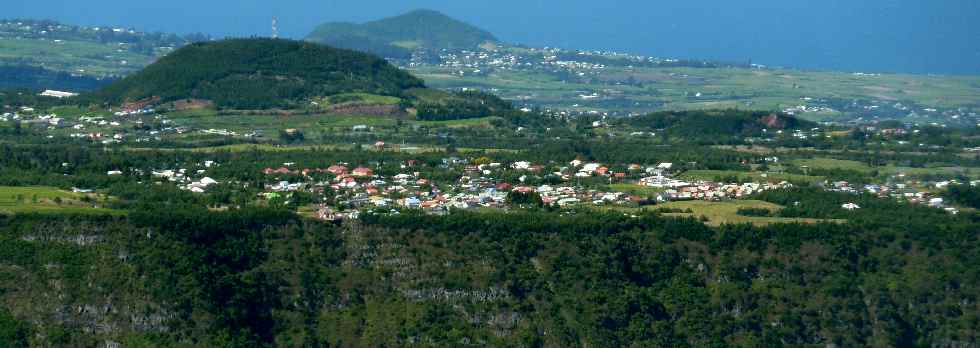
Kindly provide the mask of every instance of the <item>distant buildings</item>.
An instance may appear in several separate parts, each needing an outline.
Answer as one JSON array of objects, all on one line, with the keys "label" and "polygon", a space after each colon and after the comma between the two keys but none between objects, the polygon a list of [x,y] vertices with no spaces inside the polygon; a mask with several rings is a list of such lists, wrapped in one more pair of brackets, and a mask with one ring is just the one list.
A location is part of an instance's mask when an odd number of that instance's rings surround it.
[{"label": "distant buildings", "polygon": [[53,90],[45,90],[39,95],[41,96],[45,96],[59,98],[65,98],[77,96],[79,94],[75,93],[68,92]]}]

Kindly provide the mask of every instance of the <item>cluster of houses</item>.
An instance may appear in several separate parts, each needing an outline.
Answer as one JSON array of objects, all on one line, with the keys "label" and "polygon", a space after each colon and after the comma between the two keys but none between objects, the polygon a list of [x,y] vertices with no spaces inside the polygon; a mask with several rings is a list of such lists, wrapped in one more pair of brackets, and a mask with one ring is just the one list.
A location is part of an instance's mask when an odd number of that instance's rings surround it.
[{"label": "cluster of houses", "polygon": [[[865,193],[874,195],[884,199],[889,198],[913,204],[923,204],[934,208],[943,209],[952,214],[958,214],[958,209],[949,206],[945,199],[936,194],[925,189],[917,188],[905,183],[875,184],[869,184],[856,187],[845,181],[839,181],[835,182],[827,183],[825,189],[830,191],[857,194]],[[953,180],[936,182],[929,185],[938,190],[944,189],[950,185],[961,184]],[[849,203],[841,207],[848,210],[856,210],[861,208],[857,204]],[[980,179],[967,183],[972,186],[976,186],[980,185]]]},{"label": "cluster of houses", "polygon": [[791,183],[785,181],[760,183],[753,182],[737,184],[733,183],[721,183],[703,180],[692,182],[660,176],[654,176],[641,179],[641,183],[647,186],[659,188],[664,188],[663,192],[657,195],[657,200],[662,202],[667,201],[675,201],[696,200],[717,201],[729,199],[742,199],[763,191],[785,189],[794,187]]},{"label": "cluster of houses", "polygon": [[[203,193],[211,186],[220,183],[216,180],[205,175],[208,169],[220,165],[214,161],[208,160],[199,165],[205,168],[194,171],[188,171],[186,168],[176,169],[154,170],[150,171],[152,177],[159,180],[164,180],[176,184],[181,189],[197,193]],[[120,170],[111,170],[107,172],[107,176],[119,176],[125,173]],[[144,171],[140,169],[133,169],[133,174],[138,175],[145,175]]]},{"label": "cluster of houses", "polygon": [[597,61],[614,61],[623,62],[625,66],[640,65],[657,65],[672,66],[682,62],[676,59],[652,57],[609,51],[576,51],[550,47],[538,48],[523,48],[519,50],[513,50],[506,47],[497,47],[492,49],[472,50],[443,50],[434,57],[425,52],[416,52],[407,64],[409,68],[427,67],[432,65],[432,58],[437,58],[436,67],[446,69],[457,75],[484,75],[496,69],[508,70],[560,72],[580,77],[597,75],[608,66]]},{"label": "cluster of houses", "polygon": [[836,113],[837,111],[830,107],[824,106],[817,106],[799,105],[794,107],[784,108],[783,112],[789,115],[795,115],[809,113]]},{"label": "cluster of houses", "polygon": [[[397,208],[422,209],[431,212],[443,212],[449,209],[502,208],[507,206],[507,197],[511,192],[536,193],[544,204],[563,207],[585,205],[636,205],[651,198],[663,202],[676,200],[723,200],[723,199],[740,199],[761,191],[793,187],[790,183],[721,184],[707,181],[687,182],[671,178],[672,163],[661,163],[655,166],[645,167],[635,164],[627,166],[628,172],[614,172],[600,163],[587,163],[576,159],[553,173],[545,173],[544,166],[525,161],[511,163],[486,163],[477,165],[458,158],[448,158],[443,161],[445,167],[462,170],[458,180],[438,183],[423,177],[419,171],[411,171],[415,164],[410,162],[402,166],[405,171],[391,176],[376,175],[372,169],[361,166],[351,169],[345,164],[336,164],[327,168],[292,169],[293,163],[286,163],[280,168],[265,168],[262,172],[267,176],[281,177],[281,176],[312,178],[314,174],[330,174],[323,177],[329,178],[318,182],[312,179],[299,182],[277,180],[265,185],[266,195],[275,194],[277,198],[281,192],[308,191],[316,194],[332,193],[338,205],[321,205],[317,215],[324,219],[337,220],[360,208]],[[577,178],[592,177],[592,178],[622,179],[640,174],[650,175],[639,180],[639,184],[664,190],[652,197],[643,197],[624,192],[598,190],[571,184]],[[504,171],[538,173],[562,178],[559,185],[525,185],[526,174],[511,182],[493,178]],[[337,211],[336,208],[339,205],[350,209]]]},{"label": "cluster of houses", "polygon": [[[65,130],[63,134],[70,138],[81,139],[87,139],[105,145],[121,143],[129,141],[137,142],[160,141],[163,134],[182,134],[191,130],[187,127],[177,126],[169,119],[165,115],[155,114],[153,109],[145,108],[115,112],[112,116],[83,116],[76,118],[64,118],[54,114],[36,115],[33,108],[24,107],[18,112],[8,112],[0,115],[0,122],[18,122],[23,125],[37,129],[44,129],[50,132]],[[212,130],[202,131],[206,133],[233,136],[238,134],[224,130]],[[143,127],[148,121],[152,123],[155,127]],[[133,128],[148,128],[137,130]]]},{"label": "cluster of houses", "polygon": [[[576,159],[553,173],[545,173],[545,166],[525,161],[509,163],[490,163],[474,164],[458,158],[445,158],[442,167],[460,171],[459,179],[447,182],[434,182],[412,168],[418,164],[411,160],[402,165],[405,172],[387,176],[377,175],[372,169],[365,167],[351,168],[343,163],[324,168],[293,169],[294,163],[285,163],[280,168],[264,168],[261,173],[276,178],[265,186],[266,192],[278,194],[295,191],[304,191],[317,194],[332,193],[336,202],[343,206],[355,209],[367,207],[378,208],[391,208],[398,207],[439,212],[451,209],[502,208],[507,205],[507,197],[510,192],[537,193],[544,204],[565,207],[581,204],[602,205],[619,205],[636,204],[646,198],[625,193],[590,189],[568,183],[575,178],[593,177],[613,179],[626,177],[626,172],[613,172],[607,167],[598,163],[585,163]],[[524,182],[533,174],[547,175],[560,178],[566,185],[528,185]],[[344,212],[335,211],[333,207],[321,206],[319,216],[337,218],[343,216]],[[505,172],[527,173],[511,181],[497,179]],[[287,176],[291,178],[299,177],[306,178],[299,182],[291,182],[280,179]],[[638,165],[632,165],[633,170],[643,169]],[[314,177],[327,179],[318,181]]]}]

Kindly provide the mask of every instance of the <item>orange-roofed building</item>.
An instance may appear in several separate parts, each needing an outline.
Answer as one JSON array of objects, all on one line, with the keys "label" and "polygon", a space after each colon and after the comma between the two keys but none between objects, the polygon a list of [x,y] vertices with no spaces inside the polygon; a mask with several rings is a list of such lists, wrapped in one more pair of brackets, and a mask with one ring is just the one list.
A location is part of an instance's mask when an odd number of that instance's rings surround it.
[{"label": "orange-roofed building", "polygon": [[372,176],[374,175],[373,170],[363,167],[357,167],[359,168],[355,168],[352,172],[352,175],[358,177],[367,177]]},{"label": "orange-roofed building", "polygon": [[327,171],[335,175],[343,175],[347,173],[348,169],[347,167],[340,165],[333,165],[329,167],[328,167]]}]

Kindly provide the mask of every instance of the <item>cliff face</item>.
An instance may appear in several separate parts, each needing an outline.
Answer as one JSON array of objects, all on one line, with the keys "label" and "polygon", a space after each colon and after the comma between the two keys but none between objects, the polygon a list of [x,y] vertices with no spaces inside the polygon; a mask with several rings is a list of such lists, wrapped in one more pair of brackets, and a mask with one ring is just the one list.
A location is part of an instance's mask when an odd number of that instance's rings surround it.
[{"label": "cliff face", "polygon": [[107,342],[121,342],[125,337],[137,335],[168,334],[176,312],[167,308],[166,302],[151,298],[139,276],[130,254],[129,235],[132,231],[131,226],[113,218],[80,218],[20,217],[1,219],[0,226],[3,259],[0,263],[0,308],[31,328],[30,342],[37,345],[76,346],[93,346]]}]

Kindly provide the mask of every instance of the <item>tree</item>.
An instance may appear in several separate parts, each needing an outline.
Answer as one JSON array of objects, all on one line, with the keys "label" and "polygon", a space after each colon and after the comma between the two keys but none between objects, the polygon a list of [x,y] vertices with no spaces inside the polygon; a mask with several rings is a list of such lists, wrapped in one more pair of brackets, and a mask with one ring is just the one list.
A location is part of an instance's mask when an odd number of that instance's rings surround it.
[{"label": "tree", "polygon": [[284,130],[280,130],[279,137],[281,141],[287,144],[293,144],[302,143],[305,139],[305,135],[301,130],[295,129],[288,129]]},{"label": "tree", "polygon": [[506,197],[506,203],[512,206],[529,207],[542,207],[544,203],[541,197],[538,193],[534,192],[530,192],[510,191]]},{"label": "tree", "polygon": [[12,347],[24,347],[28,346],[28,341],[31,335],[31,328],[28,323],[18,320],[4,309],[0,308],[0,348]]}]

